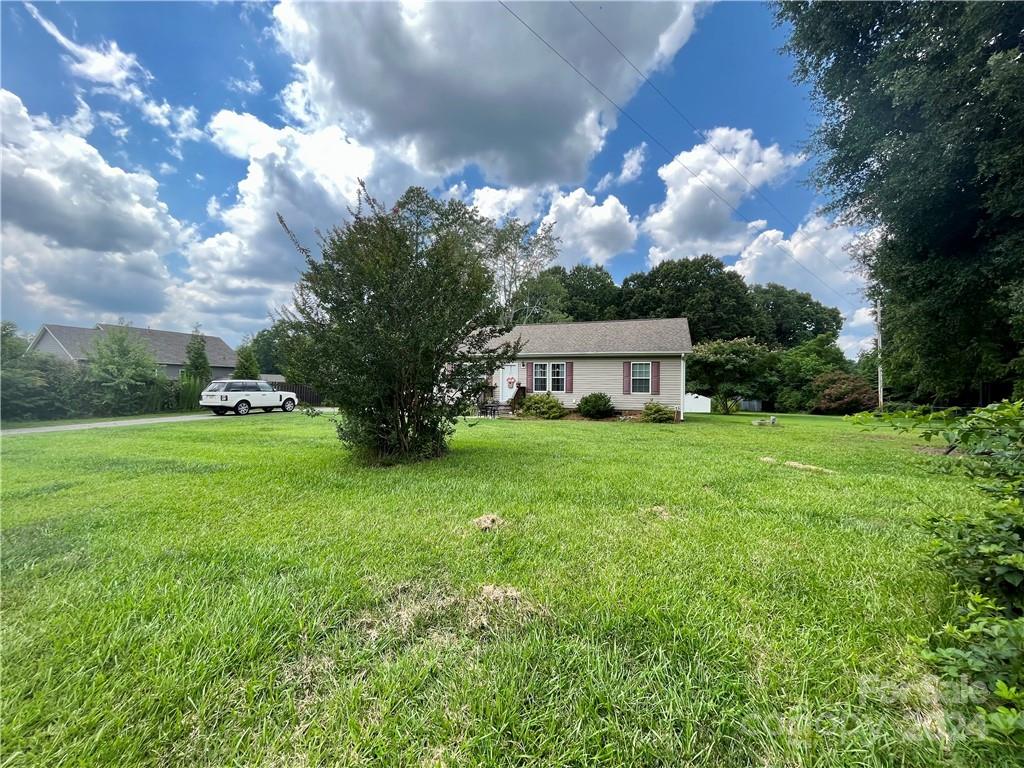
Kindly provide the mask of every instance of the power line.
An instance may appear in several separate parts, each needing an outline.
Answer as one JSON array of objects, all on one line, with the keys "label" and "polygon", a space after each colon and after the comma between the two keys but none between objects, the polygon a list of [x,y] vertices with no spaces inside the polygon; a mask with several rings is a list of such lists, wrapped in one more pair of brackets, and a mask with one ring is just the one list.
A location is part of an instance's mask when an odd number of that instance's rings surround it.
[{"label": "power line", "polygon": [[[800,225],[769,199],[757,185],[743,174],[709,137],[702,133],[674,102],[643,72],[623,50],[615,44],[583,9],[573,0],[568,0],[570,4],[604,40],[630,66],[657,95],[661,97],[684,122],[714,150],[717,155],[725,161],[732,170],[766,203],[789,225],[796,228]],[[815,249],[816,254],[841,271],[843,267],[830,259],[826,253]]]},{"label": "power line", "polygon": [[[748,224],[752,223],[740,213],[737,208],[687,166],[663,143],[581,71],[527,22],[510,8],[504,0],[498,0],[499,4],[522,25],[616,109],[619,113],[630,121],[674,162],[680,166],[721,201],[743,221]],[[830,285],[796,258],[780,240],[779,244],[783,250],[796,264],[829,290],[846,302],[848,298]]]},{"label": "power line", "polygon": [[[573,0],[568,0],[570,4],[604,40],[630,66],[657,95],[661,97],[684,122],[714,150],[717,155],[725,161],[732,170],[766,203],[789,225],[795,228],[800,225],[772,202],[755,183],[744,175],[708,136],[702,133],[674,102],[643,72],[623,50],[615,44],[583,9]],[[817,250],[818,255],[830,264],[842,271],[843,267],[829,258],[827,254]]]}]

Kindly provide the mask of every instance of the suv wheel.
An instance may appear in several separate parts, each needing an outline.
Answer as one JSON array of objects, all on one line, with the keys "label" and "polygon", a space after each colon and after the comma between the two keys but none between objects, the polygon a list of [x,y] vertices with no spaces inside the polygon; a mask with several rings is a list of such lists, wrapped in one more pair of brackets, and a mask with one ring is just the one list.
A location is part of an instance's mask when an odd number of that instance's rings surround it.
[{"label": "suv wheel", "polygon": [[282,405],[282,410],[286,412],[291,412],[295,409],[295,404],[293,400],[289,398],[290,399],[286,399]]},{"label": "suv wheel", "polygon": [[250,409],[250,403],[244,400],[240,400],[234,407],[234,410],[237,415],[243,416],[249,413]]}]

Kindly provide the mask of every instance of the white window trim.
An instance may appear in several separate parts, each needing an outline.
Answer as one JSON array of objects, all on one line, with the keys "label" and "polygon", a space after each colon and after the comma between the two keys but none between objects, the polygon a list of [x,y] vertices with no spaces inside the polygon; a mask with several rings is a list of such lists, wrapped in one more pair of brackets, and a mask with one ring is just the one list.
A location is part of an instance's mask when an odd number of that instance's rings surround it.
[{"label": "white window trim", "polygon": [[[549,391],[548,389],[550,377],[550,370],[548,362],[539,363],[534,361],[533,366],[533,373],[531,383],[532,391],[544,393]],[[537,368],[538,364],[544,366],[544,389],[537,388]]]},{"label": "white window trim", "polygon": [[[563,361],[549,362],[548,373],[548,392],[563,394],[566,392],[567,376],[567,364]],[[560,377],[562,381],[562,388],[559,390],[553,390],[552,385],[554,379],[553,370],[554,365],[562,365],[562,376]]]},{"label": "white window trim", "polygon": [[[630,386],[631,394],[651,395],[653,388],[653,366],[652,361],[645,361],[630,361]],[[644,377],[639,377],[634,375],[634,365],[648,365],[648,374],[646,378],[647,382],[647,392],[637,392],[634,383],[635,379],[643,379]]]}]

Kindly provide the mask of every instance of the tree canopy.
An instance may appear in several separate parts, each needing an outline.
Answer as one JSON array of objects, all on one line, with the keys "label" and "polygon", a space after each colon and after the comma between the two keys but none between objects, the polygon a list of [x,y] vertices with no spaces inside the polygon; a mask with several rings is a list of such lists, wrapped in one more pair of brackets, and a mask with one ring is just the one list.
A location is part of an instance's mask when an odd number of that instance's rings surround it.
[{"label": "tree canopy", "polygon": [[970,400],[970,390],[980,388],[984,399],[1008,394],[1019,370],[1023,338],[1013,328],[1023,309],[1012,298],[1024,283],[1024,70],[1024,5],[1012,3],[786,3],[776,5],[777,20],[791,28],[787,49],[796,59],[796,79],[812,85],[823,118],[810,146],[819,158],[815,182],[832,197],[827,209],[869,232],[857,254],[869,277],[871,294],[882,304],[883,366],[894,377],[913,382],[918,396]]},{"label": "tree canopy", "polygon": [[842,326],[843,317],[838,309],[821,304],[808,293],[802,292],[774,283],[750,286],[750,293],[760,327],[756,335],[758,340],[770,346],[793,347],[822,334],[837,336]]},{"label": "tree canopy", "polygon": [[251,343],[247,343],[240,346],[237,350],[237,362],[235,371],[233,373],[232,378],[239,379],[258,379],[261,373],[259,361]]},{"label": "tree canopy", "polygon": [[755,307],[748,288],[740,275],[727,269],[721,260],[710,255],[704,255],[696,259],[664,261],[647,272],[632,274],[624,280],[622,288],[622,310],[624,318],[649,318],[686,316],[689,320],[692,337],[699,341],[705,341],[753,336],[758,330]]},{"label": "tree canopy", "polygon": [[308,382],[340,409],[339,438],[373,457],[387,460],[433,456],[443,453],[455,421],[486,387],[486,378],[518,352],[517,344],[497,340],[507,328],[493,325],[494,277],[488,266],[495,259],[493,238],[486,237],[488,222],[459,200],[435,200],[422,187],[408,189],[391,208],[383,206],[361,189],[359,201],[346,223],[327,232],[321,240],[319,258],[297,244],[307,263],[296,289],[296,322],[305,342],[293,352]]},{"label": "tree canopy", "polygon": [[198,325],[194,330],[186,346],[186,360],[183,372],[195,381],[201,382],[204,386],[212,380],[212,371],[206,350],[205,337],[200,333]]}]

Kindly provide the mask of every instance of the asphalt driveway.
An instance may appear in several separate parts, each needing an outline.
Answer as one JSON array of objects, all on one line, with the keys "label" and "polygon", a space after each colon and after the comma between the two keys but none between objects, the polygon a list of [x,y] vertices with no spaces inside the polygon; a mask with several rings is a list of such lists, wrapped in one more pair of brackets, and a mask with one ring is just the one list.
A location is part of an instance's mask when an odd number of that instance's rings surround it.
[{"label": "asphalt driveway", "polygon": [[219,418],[211,413],[203,413],[158,417],[114,420],[20,428],[6,429],[0,433],[4,437],[25,434],[35,434],[53,432],[61,432],[120,427],[142,426],[167,423],[175,423],[222,418],[240,418],[281,417],[288,415],[282,412],[276,411],[270,413],[254,411],[244,417],[238,417],[231,413]]}]

